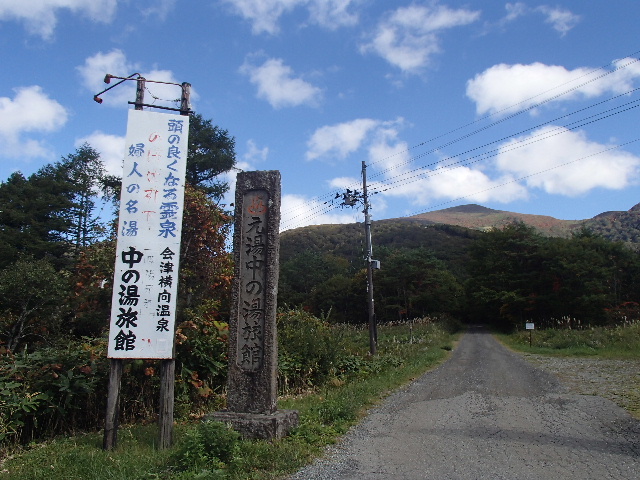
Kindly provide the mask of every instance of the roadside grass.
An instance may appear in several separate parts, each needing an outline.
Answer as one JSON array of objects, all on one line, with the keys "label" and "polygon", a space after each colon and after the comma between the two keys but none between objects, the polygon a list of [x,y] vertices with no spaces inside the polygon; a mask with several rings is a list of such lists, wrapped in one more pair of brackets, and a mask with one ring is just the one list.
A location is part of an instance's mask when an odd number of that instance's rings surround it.
[{"label": "roadside grass", "polygon": [[371,408],[392,391],[414,379],[446,359],[457,338],[438,323],[417,323],[378,327],[378,354],[373,357],[367,355],[369,344],[368,330],[346,326],[335,327],[342,338],[347,338],[352,355],[347,365],[324,385],[305,392],[280,398],[279,408],[299,410],[301,424],[286,438],[274,442],[242,440],[232,447],[234,455],[224,463],[201,449],[198,455],[184,448],[198,441],[199,432],[206,434],[206,428],[198,421],[177,424],[175,430],[175,446],[164,451],[156,449],[157,425],[137,425],[120,427],[117,450],[109,452],[102,451],[102,432],[59,438],[4,452],[0,465],[0,479],[15,480],[47,480],[210,479],[251,480],[280,478],[299,469],[323,453],[325,447],[335,442]]},{"label": "roadside grass", "polygon": [[512,349],[527,353],[555,356],[578,357],[596,357],[606,359],[640,359],[640,322],[632,325],[612,327],[596,327],[581,329],[555,329],[535,330],[531,331],[531,344],[529,331],[520,331],[510,334],[495,334],[498,339]]}]

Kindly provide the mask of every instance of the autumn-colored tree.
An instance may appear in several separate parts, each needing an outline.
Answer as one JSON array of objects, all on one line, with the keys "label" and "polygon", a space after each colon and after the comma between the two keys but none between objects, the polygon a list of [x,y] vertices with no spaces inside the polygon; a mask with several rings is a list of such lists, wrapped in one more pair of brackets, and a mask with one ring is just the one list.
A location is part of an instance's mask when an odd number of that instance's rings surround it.
[{"label": "autumn-colored tree", "polygon": [[180,363],[182,379],[192,385],[201,397],[205,397],[224,384],[226,373],[226,339],[230,292],[233,273],[232,257],[225,247],[231,226],[231,218],[203,191],[187,185],[185,196],[179,288],[179,315],[176,334],[176,357]]}]

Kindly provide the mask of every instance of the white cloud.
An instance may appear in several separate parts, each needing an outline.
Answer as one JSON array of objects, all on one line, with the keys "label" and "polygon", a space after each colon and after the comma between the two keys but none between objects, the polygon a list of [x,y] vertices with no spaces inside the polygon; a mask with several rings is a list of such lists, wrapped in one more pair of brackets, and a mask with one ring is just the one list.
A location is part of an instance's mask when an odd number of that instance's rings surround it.
[{"label": "white cloud", "polygon": [[[173,107],[179,107],[179,102],[173,102],[181,97],[181,86],[155,83],[150,81],[161,82],[180,83],[174,76],[173,72],[169,70],[153,69],[149,71],[143,71],[140,64],[128,61],[123,50],[115,49],[106,53],[100,52],[86,59],[83,65],[76,67],[81,77],[82,83],[88,90],[95,94],[104,90],[120,81],[119,79],[112,79],[108,85],[104,83],[105,75],[108,74],[125,78],[137,73],[148,80],[145,91],[144,103]],[[136,81],[129,80],[100,95],[104,105],[123,107],[128,107],[128,102],[136,99]],[[192,101],[198,98],[197,92],[192,88],[191,94]]]},{"label": "white cloud", "polygon": [[344,26],[352,26],[358,23],[358,15],[349,11],[349,7],[362,1],[360,0],[317,0],[309,2],[309,6],[311,21],[331,30]]},{"label": "white cloud", "polygon": [[123,161],[125,150],[125,137],[114,135],[106,134],[100,131],[96,131],[89,135],[79,139],[75,142],[75,146],[78,147],[85,143],[87,143],[98,152],[105,166],[106,173],[120,177],[123,177]]},{"label": "white cloud", "polygon": [[2,156],[21,158],[50,157],[51,153],[43,142],[25,137],[28,133],[47,133],[56,131],[63,127],[68,118],[68,113],[62,105],[48,96],[39,86],[28,86],[14,89],[15,94],[14,98],[0,97],[0,138],[4,143],[2,151]]},{"label": "white cloud", "polygon": [[441,160],[433,169],[426,168],[419,170],[409,169],[409,155],[405,142],[397,142],[393,144],[376,143],[370,150],[370,157],[379,156],[385,160],[379,163],[370,163],[378,170],[383,168],[381,172],[382,180],[378,180],[379,175],[369,175],[377,180],[370,182],[370,190],[382,192],[384,197],[404,199],[408,204],[416,206],[425,206],[437,201],[446,201],[464,198],[476,202],[484,202],[493,201],[506,203],[519,199],[527,198],[528,193],[525,187],[517,183],[511,173],[500,174],[495,178],[481,169],[452,165],[449,158]]},{"label": "white cloud", "polygon": [[[640,171],[640,158],[624,151],[610,150],[612,146],[589,141],[584,133],[571,131],[563,128],[547,126],[531,133],[530,135],[515,139],[502,145],[495,164],[503,171],[521,178],[532,175],[524,180],[529,187],[543,189],[546,193],[570,196],[578,196],[597,188],[619,190],[637,182]],[[530,141],[534,138],[540,138],[548,136],[544,141]]]},{"label": "white cloud", "polygon": [[[399,147],[395,145],[390,147],[387,143],[396,141],[399,129],[403,127],[405,120],[400,117],[391,121],[383,121],[366,118],[362,118],[338,124],[320,127],[315,131],[307,142],[308,149],[306,153],[307,160],[312,160],[323,157],[329,157],[343,159],[352,154],[361,148],[368,148],[369,158],[387,168],[392,168],[396,158],[384,158],[396,155],[391,152]],[[406,144],[403,143],[400,148],[406,148]]]},{"label": "white cloud", "polygon": [[[100,52],[86,59],[83,65],[76,67],[82,79],[82,83],[87,89],[95,94],[107,88],[112,85],[119,80],[112,79],[110,84],[104,84],[105,75],[109,74],[122,77],[127,77],[132,74],[138,72],[140,66],[128,61],[124,52],[118,49],[115,49],[106,53]],[[127,105],[127,101],[135,99],[135,82],[128,81],[114,88],[101,96],[105,105]]]},{"label": "white cloud", "polygon": [[275,59],[267,59],[261,66],[256,66],[246,61],[240,69],[240,72],[248,76],[250,80],[258,89],[257,97],[269,102],[273,108],[279,108],[306,105],[314,106],[318,104],[322,95],[321,89],[312,85],[301,78],[295,78],[292,68],[284,64],[283,59]]},{"label": "white cloud", "polygon": [[564,36],[579,23],[582,17],[568,10],[557,7],[552,7],[544,5],[535,8],[531,8],[522,2],[508,3],[504,6],[507,11],[507,15],[498,22],[498,25],[503,26],[525,16],[532,14],[542,14],[545,18],[545,23],[550,24],[552,28]]},{"label": "white cloud", "polygon": [[410,162],[409,147],[407,143],[398,139],[399,132],[399,128],[403,126],[404,122],[403,118],[399,118],[392,122],[385,122],[376,129],[368,148],[369,163],[375,166],[376,169],[383,171],[386,177],[407,173]]},{"label": "white cloud", "polygon": [[[371,162],[377,170],[386,167],[370,185],[370,190],[379,191],[387,198],[399,198],[414,206],[425,206],[437,201],[447,201],[464,199],[475,202],[498,202],[505,203],[528,198],[533,190],[538,189],[548,194],[573,197],[585,194],[595,189],[620,190],[640,183],[640,157],[605,144],[589,141],[584,133],[571,131],[563,127],[549,126],[537,130],[528,135],[512,140],[501,145],[493,165],[474,168],[464,165],[454,166],[450,158],[441,160],[435,168],[416,171],[405,170],[404,159],[408,157],[403,142],[389,143],[380,142],[369,149],[379,157],[396,164],[397,168],[390,168],[383,163]],[[331,182],[334,188],[357,185],[357,180],[340,178]]]},{"label": "white cloud", "polygon": [[267,159],[269,152],[269,147],[258,148],[254,140],[250,139],[247,142],[247,151],[243,155],[243,159],[247,162],[263,162]]},{"label": "white cloud", "polygon": [[53,35],[57,22],[57,15],[62,10],[67,10],[84,16],[95,22],[110,23],[116,15],[117,0],[31,0],[27,1],[11,0],[0,0],[0,20],[16,20],[24,22],[26,29],[30,34],[37,35],[45,39],[50,39]]},{"label": "white cloud", "polygon": [[305,157],[310,160],[325,156],[332,156],[343,159],[360,148],[363,142],[371,130],[377,127],[381,122],[377,120],[369,119],[357,119],[352,121],[330,126],[325,126],[316,130],[307,142],[308,150]]},{"label": "white cloud", "polygon": [[536,8],[536,11],[540,12],[546,17],[545,22],[549,24],[563,36],[578,24],[581,18],[579,15],[574,14],[568,10],[557,7],[541,6]]},{"label": "white cloud", "polygon": [[518,64],[512,65],[502,64],[494,65],[467,82],[466,95],[476,103],[477,114],[494,113],[504,114],[526,109],[547,101],[567,101],[582,97],[591,98],[607,93],[618,94],[625,93],[633,88],[633,82],[640,77],[640,63],[633,59],[625,59],[614,62],[615,72],[607,74],[607,70],[585,67],[568,70],[562,66],[535,63],[527,65]]},{"label": "white cloud", "polygon": [[326,28],[333,29],[342,26],[350,26],[356,24],[358,20],[357,14],[349,11],[350,6],[363,2],[361,0],[222,0],[222,2],[228,4],[234,12],[250,22],[252,26],[252,32],[256,34],[265,33],[273,35],[280,31],[279,21],[283,15],[291,12],[299,7],[307,7],[310,15],[309,22]]},{"label": "white cloud", "polygon": [[269,153],[269,147],[258,148],[254,140],[251,139],[247,141],[247,151],[242,155],[242,159],[237,161],[234,169],[219,175],[219,180],[228,184],[229,188],[221,203],[228,204],[233,203],[235,199],[235,192],[237,180],[237,173],[240,171],[252,171],[257,170],[256,164],[266,161]]},{"label": "white cloud", "polygon": [[162,21],[166,20],[169,14],[174,8],[177,0],[151,0],[151,5],[141,10],[141,13],[147,17],[155,16]]},{"label": "white cloud", "polygon": [[432,202],[431,198],[451,200],[464,198],[470,201],[481,203],[486,202],[493,202],[508,203],[520,199],[528,199],[528,193],[525,187],[515,181],[511,175],[504,175],[494,178],[480,170],[464,166],[453,168],[444,168],[441,172],[437,171],[429,177],[422,190],[418,189],[415,194],[425,196]]},{"label": "white cloud", "polygon": [[501,23],[506,23],[511,22],[522,16],[526,15],[529,10],[525,3],[519,2],[514,3],[508,3],[504,6],[507,11],[507,15],[504,18]]},{"label": "white cloud", "polygon": [[252,23],[252,30],[254,34],[266,33],[271,34],[276,34],[279,30],[278,22],[281,15],[290,11],[296,7],[305,4],[308,0],[221,0],[225,3],[229,4],[238,14]]},{"label": "white cloud", "polygon": [[425,6],[413,4],[407,7],[401,7],[387,14],[386,18],[379,23],[369,42],[361,46],[361,53],[374,52],[394,66],[400,68],[403,72],[412,73],[419,71],[428,64],[432,56],[440,51],[440,39],[438,34],[447,29],[472,23],[479,18],[480,12],[461,9],[454,10],[442,5]]}]

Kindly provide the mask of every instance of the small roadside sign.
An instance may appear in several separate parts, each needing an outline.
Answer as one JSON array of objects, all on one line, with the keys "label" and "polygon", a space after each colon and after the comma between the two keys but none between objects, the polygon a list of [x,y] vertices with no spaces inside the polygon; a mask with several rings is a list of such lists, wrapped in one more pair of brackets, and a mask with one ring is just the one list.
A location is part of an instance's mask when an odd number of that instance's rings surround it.
[{"label": "small roadside sign", "polygon": [[528,322],[525,325],[526,330],[530,331],[529,332],[529,340],[530,348],[532,345],[532,331],[533,331],[535,326],[534,323]]}]

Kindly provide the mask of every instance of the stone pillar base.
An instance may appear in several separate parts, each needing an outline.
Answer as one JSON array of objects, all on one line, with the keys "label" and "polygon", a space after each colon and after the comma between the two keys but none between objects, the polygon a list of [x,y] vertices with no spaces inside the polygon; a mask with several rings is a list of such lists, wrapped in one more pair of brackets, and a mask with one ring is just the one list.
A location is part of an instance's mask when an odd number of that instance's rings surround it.
[{"label": "stone pillar base", "polygon": [[229,424],[246,439],[279,439],[284,437],[294,428],[298,425],[299,420],[298,411],[292,410],[278,410],[272,414],[240,413],[242,412],[221,411],[206,415],[203,420],[213,420]]}]

